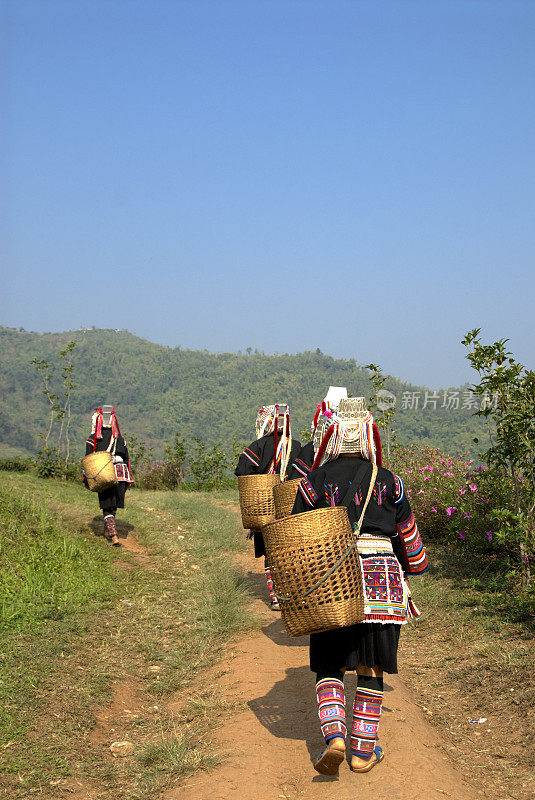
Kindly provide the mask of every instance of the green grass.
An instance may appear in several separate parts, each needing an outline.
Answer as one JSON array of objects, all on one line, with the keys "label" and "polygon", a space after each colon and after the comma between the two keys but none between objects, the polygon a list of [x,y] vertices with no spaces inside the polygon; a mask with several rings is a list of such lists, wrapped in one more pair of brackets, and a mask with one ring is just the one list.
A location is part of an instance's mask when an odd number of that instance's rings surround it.
[{"label": "green grass", "polygon": [[[1,537],[0,541],[1,589],[0,646],[3,679],[0,685],[0,745],[5,763],[0,785],[10,798],[25,798],[35,792],[46,795],[72,775],[98,785],[103,797],[118,800],[147,800],[176,777],[218,760],[203,744],[208,730],[223,711],[198,683],[204,671],[223,657],[227,638],[251,625],[246,588],[232,555],[245,546],[237,515],[228,507],[234,493],[128,492],[126,510],[118,513],[119,531],[128,529],[148,550],[141,558],[112,547],[94,533],[101,525],[96,497],[74,484],[41,480],[31,474],[0,473]],[[114,734],[135,744],[135,757],[112,761],[92,739],[97,709],[110,703],[115,687],[131,683],[140,711]],[[187,686],[189,702],[178,712],[167,707]],[[146,710],[158,705],[156,715]]]},{"label": "green grass", "polygon": [[2,538],[0,542],[0,630],[34,633],[49,620],[75,616],[80,607],[84,607],[110,592],[113,581],[106,551],[94,548],[89,540],[64,535],[60,527],[48,511],[46,502],[37,502],[8,488],[0,488],[0,524],[2,528]]},{"label": "green grass", "polygon": [[[526,621],[514,623],[509,601],[514,610],[514,598],[509,598],[504,590],[505,579],[494,573],[496,566],[473,555],[469,556],[432,544],[428,549],[432,571],[421,578],[410,579],[415,601],[422,612],[421,621],[406,627],[401,637],[400,662],[403,676],[407,678],[430,719],[443,730],[447,747],[455,761],[485,784],[485,794],[489,799],[509,797],[523,800],[532,797],[533,786],[529,787],[533,766],[531,743],[535,734],[531,710],[535,699],[533,672],[533,629]],[[487,718],[486,725],[473,725],[468,722],[473,718]]]}]

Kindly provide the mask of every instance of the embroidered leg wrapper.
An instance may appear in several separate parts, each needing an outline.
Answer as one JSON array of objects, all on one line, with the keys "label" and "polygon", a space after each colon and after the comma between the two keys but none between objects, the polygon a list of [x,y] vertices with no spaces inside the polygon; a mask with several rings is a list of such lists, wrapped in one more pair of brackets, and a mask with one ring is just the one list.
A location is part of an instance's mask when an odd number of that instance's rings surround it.
[{"label": "embroidered leg wrapper", "polygon": [[358,685],[354,703],[351,739],[351,754],[361,758],[368,758],[372,756],[377,737],[383,696],[383,678],[358,675]]},{"label": "embroidered leg wrapper", "polygon": [[104,515],[104,520],[105,532],[106,536],[110,539],[115,536],[117,536],[117,531],[114,514],[109,513]]},{"label": "embroidered leg wrapper", "polygon": [[267,585],[269,593],[270,601],[273,602],[278,600],[274,592],[273,583],[270,568],[265,561],[265,573]]},{"label": "embroidered leg wrapper", "polygon": [[345,708],[345,694],[343,681],[339,679],[327,677],[318,681],[316,688],[319,711],[319,716],[322,733],[327,744],[331,739],[339,737],[345,740],[347,734]]}]

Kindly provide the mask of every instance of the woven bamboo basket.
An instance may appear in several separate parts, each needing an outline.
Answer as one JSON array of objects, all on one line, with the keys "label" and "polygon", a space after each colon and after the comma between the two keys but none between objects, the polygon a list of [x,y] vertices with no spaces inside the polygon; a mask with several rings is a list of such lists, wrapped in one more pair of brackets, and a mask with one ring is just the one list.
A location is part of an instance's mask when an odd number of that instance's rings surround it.
[{"label": "woven bamboo basket", "polygon": [[96,492],[101,492],[117,484],[117,479],[112,455],[108,451],[90,453],[83,458],[81,464],[90,490]]},{"label": "woven bamboo basket", "polygon": [[[326,631],[359,623],[364,620],[364,598],[361,566],[356,547],[350,550],[354,539],[346,508],[341,506],[333,508],[324,508],[298,514],[270,523],[262,529],[267,555],[275,590],[280,604],[284,624],[289,637]],[[313,589],[340,561],[342,561],[318,587]]]},{"label": "woven bamboo basket", "polygon": [[274,486],[273,490],[276,518],[281,519],[290,516],[292,511],[299,485],[301,479],[293,479]]},{"label": "woven bamboo basket", "polygon": [[259,530],[265,525],[275,519],[275,507],[273,495],[273,487],[280,483],[280,476],[271,474],[238,476],[238,484],[243,528],[248,529]]}]

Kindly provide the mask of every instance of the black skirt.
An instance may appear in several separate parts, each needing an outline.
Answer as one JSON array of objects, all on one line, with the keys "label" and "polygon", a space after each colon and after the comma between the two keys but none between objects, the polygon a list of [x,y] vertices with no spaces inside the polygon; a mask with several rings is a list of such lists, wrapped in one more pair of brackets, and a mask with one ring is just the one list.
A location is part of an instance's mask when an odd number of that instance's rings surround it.
[{"label": "black skirt", "polygon": [[255,558],[266,556],[266,552],[265,547],[263,536],[261,531],[253,531]]},{"label": "black skirt", "polygon": [[310,667],[312,671],[328,675],[343,669],[354,670],[360,664],[370,668],[377,667],[390,674],[397,674],[397,652],[401,625],[390,623],[362,623],[356,625],[316,634],[310,635]]},{"label": "black skirt", "polygon": [[118,508],[124,508],[125,493],[129,485],[126,481],[119,481],[117,484],[102,492],[98,492],[99,505],[102,510],[109,511],[114,511]]}]

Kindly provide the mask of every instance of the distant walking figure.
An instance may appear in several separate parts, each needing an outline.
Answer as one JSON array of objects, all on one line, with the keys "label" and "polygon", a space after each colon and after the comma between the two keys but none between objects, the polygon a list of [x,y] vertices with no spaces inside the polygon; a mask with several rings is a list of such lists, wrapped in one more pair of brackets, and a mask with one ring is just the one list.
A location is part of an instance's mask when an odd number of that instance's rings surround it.
[{"label": "distant walking figure", "polygon": [[347,670],[358,672],[358,686],[353,707],[353,718],[350,733],[350,766],[353,772],[367,772],[383,759],[383,750],[376,744],[383,694],[383,672],[397,673],[397,653],[400,629],[411,617],[419,617],[419,612],[412,602],[405,574],[420,575],[428,570],[427,557],[400,477],[381,467],[381,445],[377,428],[363,398],[351,398],[340,402],[338,413],[320,416],[314,438],[315,459],[312,471],[301,481],[292,513],[339,505],[344,497],[349,499],[348,514],[351,525],[355,525],[367,498],[372,477],[374,482],[358,540],[364,583],[365,621],[359,624],[310,635],[310,668],[315,674],[320,723],[327,747],[313,766],[321,774],[336,775],[345,755],[347,734],[345,704],[344,675]]},{"label": "distant walking figure", "polygon": [[[234,474],[238,477],[247,475],[268,474],[279,474],[284,478],[289,465],[301,450],[301,443],[291,438],[290,411],[286,404],[278,404],[262,407],[258,412],[256,422],[256,439],[241,454]],[[272,610],[279,610],[279,604],[274,592],[269,565],[265,561],[265,572]],[[263,537],[261,531],[251,531],[254,540],[255,558],[266,556]]]},{"label": "distant walking figure", "polygon": [[[121,544],[118,538],[115,519],[117,508],[124,508],[125,493],[132,483],[128,450],[124,439],[120,432],[114,409],[110,404],[93,409],[91,434],[86,441],[86,455],[95,452],[109,452],[112,456],[114,462],[117,484],[108,489],[98,493],[99,505],[103,512],[105,534],[109,542],[117,547]],[[83,482],[87,482],[85,476]]]}]

